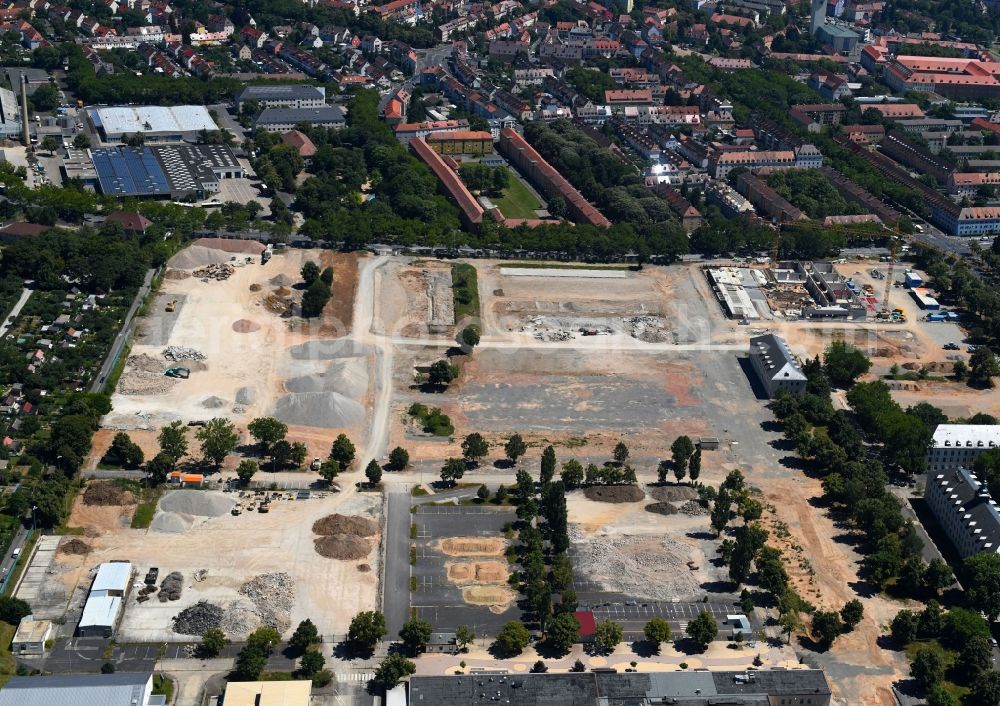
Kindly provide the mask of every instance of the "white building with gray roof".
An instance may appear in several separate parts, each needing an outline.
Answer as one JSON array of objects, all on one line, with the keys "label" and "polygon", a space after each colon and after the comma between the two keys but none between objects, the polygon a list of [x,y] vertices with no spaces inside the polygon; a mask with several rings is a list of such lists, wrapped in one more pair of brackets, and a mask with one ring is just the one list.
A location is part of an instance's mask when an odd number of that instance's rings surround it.
[{"label": "white building with gray roof", "polygon": [[153,696],[153,675],[149,673],[116,673],[112,674],[95,674],[13,677],[0,691],[0,706],[162,706],[165,702],[165,696]]},{"label": "white building with gray roof", "polygon": [[781,389],[793,395],[802,395],[806,390],[807,378],[783,338],[771,334],[751,338],[749,352],[750,362],[767,395],[773,398]]}]

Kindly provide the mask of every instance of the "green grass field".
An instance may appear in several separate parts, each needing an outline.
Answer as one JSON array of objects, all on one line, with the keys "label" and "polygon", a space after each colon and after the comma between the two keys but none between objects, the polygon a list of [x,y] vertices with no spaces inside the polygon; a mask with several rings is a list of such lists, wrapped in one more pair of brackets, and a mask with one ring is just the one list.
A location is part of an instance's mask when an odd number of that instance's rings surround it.
[{"label": "green grass field", "polygon": [[464,316],[478,319],[480,312],[477,273],[474,266],[466,263],[457,263],[452,265],[452,272],[455,322],[460,322]]},{"label": "green grass field", "polygon": [[507,218],[522,219],[533,219],[537,217],[534,211],[542,206],[538,200],[518,178],[512,174],[509,183],[502,197],[495,199],[490,199],[498,206],[500,210]]}]

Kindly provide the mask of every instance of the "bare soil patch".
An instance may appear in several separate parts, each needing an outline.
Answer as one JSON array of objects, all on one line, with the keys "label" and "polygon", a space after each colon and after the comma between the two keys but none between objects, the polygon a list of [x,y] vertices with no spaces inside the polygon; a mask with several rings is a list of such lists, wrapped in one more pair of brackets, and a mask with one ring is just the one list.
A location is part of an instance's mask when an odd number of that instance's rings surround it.
[{"label": "bare soil patch", "polygon": [[503,554],[505,546],[504,540],[497,538],[471,538],[451,537],[440,541],[439,550],[450,556],[499,556]]},{"label": "bare soil patch", "polygon": [[656,500],[664,502],[681,502],[696,499],[698,495],[696,490],[689,486],[661,486],[653,488],[649,491],[650,495]]},{"label": "bare soil patch", "polygon": [[232,331],[239,333],[249,333],[258,331],[261,327],[258,323],[245,319],[240,319],[232,323]]},{"label": "bare soil patch", "polygon": [[366,557],[372,549],[372,541],[352,535],[340,534],[320,536],[313,541],[317,553],[326,558],[355,561]]},{"label": "bare soil patch", "polygon": [[89,544],[78,538],[71,538],[71,539],[61,542],[58,548],[58,553],[69,555],[86,555],[91,551],[91,547]]},{"label": "bare soil patch", "polygon": [[618,503],[638,502],[645,498],[645,494],[638,486],[632,485],[622,485],[618,486],[593,486],[585,489],[584,494],[588,499],[599,502]]},{"label": "bare soil patch", "polygon": [[508,578],[507,563],[499,561],[482,561],[480,562],[463,562],[446,564],[447,575],[449,580],[457,584],[473,583],[484,584],[504,584]]},{"label": "bare soil patch", "polygon": [[84,503],[93,506],[122,506],[134,503],[134,499],[131,493],[108,481],[97,481],[89,484],[85,490],[83,496]]},{"label": "bare soil patch", "polygon": [[182,280],[190,278],[191,274],[188,272],[183,270],[173,269],[171,268],[165,273],[164,278],[170,280]]},{"label": "bare soil patch", "polygon": [[367,537],[375,535],[378,530],[378,525],[374,520],[357,516],[349,516],[338,514],[332,514],[316,521],[311,528],[314,533],[320,535],[333,535],[340,534]]}]

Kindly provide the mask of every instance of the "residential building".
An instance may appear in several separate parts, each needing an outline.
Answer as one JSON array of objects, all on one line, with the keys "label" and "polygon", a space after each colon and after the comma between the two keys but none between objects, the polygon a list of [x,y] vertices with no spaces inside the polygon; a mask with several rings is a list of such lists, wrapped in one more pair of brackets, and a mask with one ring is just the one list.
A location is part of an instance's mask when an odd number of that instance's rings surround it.
[{"label": "residential building", "polygon": [[777,222],[808,220],[808,216],[781,196],[762,179],[757,176],[752,172],[747,171],[739,174],[737,178],[737,191],[747,198],[754,206],[761,215],[766,216]]},{"label": "residential building", "polygon": [[1000,233],[1000,207],[994,206],[970,207],[960,207],[953,203],[931,202],[932,221],[948,234],[963,236],[978,236],[996,233]]},{"label": "residential building", "polygon": [[441,183],[446,193],[458,206],[463,221],[466,226],[475,227],[482,222],[485,210],[464,184],[458,175],[445,159],[455,163],[449,158],[444,158],[428,146],[422,138],[414,138],[409,141],[409,146],[416,156],[425,162]]},{"label": "residential building", "polygon": [[0,138],[4,139],[21,140],[23,130],[19,103],[16,94],[12,91],[4,88],[0,88]]},{"label": "residential building", "polygon": [[481,131],[445,131],[443,132],[433,132],[425,138],[427,145],[436,152],[443,155],[485,155],[493,152],[493,138],[491,132]]},{"label": "residential building", "polygon": [[806,377],[784,339],[772,333],[751,338],[749,350],[750,362],[768,396],[774,398],[780,390],[796,396],[804,394],[807,382]]},{"label": "residential building", "polygon": [[325,95],[325,88],[301,84],[269,84],[247,86],[236,99],[236,106],[239,111],[245,102],[254,101],[264,108],[292,108],[296,109],[324,107],[326,102]]},{"label": "residential building", "polygon": [[468,119],[454,120],[430,121],[416,123],[401,123],[393,127],[395,136],[405,147],[412,138],[425,138],[432,133],[463,131],[467,131],[469,127]]},{"label": "residential building", "polygon": [[974,197],[980,188],[994,189],[1000,185],[1000,172],[956,172],[948,175],[947,183],[948,193],[958,197]]},{"label": "residential building", "polygon": [[939,424],[936,428],[926,454],[927,469],[929,473],[951,471],[961,468],[972,468],[977,457],[983,452],[1000,446],[1000,425]]},{"label": "residential building", "polygon": [[886,67],[883,75],[885,83],[895,92],[902,93],[911,90],[932,92],[952,98],[994,98],[1000,95],[1000,63],[976,59],[914,56],[897,56]]},{"label": "residential building", "polygon": [[311,139],[306,135],[298,130],[292,130],[283,134],[281,139],[284,144],[294,147],[300,156],[304,158],[309,158],[315,155],[317,149]]},{"label": "residential building", "polygon": [[1000,511],[984,483],[971,471],[963,467],[940,472],[930,470],[927,475],[924,497],[929,508],[960,556],[964,558],[982,552],[997,553],[1000,549]]},{"label": "residential building", "polygon": [[343,113],[339,107],[332,105],[324,105],[318,108],[270,108],[263,110],[254,123],[254,128],[272,132],[286,132],[293,129],[298,125],[305,124],[316,127],[341,128],[347,124]]},{"label": "residential building", "polygon": [[796,156],[793,150],[742,150],[738,151],[717,151],[709,160],[709,171],[715,179],[725,179],[732,170],[740,167],[751,170],[767,167],[781,169],[790,169],[796,167]]},{"label": "residential building", "polygon": [[877,111],[884,119],[893,120],[913,118],[921,118],[925,117],[925,113],[918,105],[911,103],[879,103],[877,104],[862,104],[861,108],[864,111],[871,109]]},{"label": "residential building", "polygon": [[150,673],[116,673],[112,674],[91,674],[15,677],[11,678],[0,691],[0,706],[164,706],[167,697],[152,695],[154,676]]}]

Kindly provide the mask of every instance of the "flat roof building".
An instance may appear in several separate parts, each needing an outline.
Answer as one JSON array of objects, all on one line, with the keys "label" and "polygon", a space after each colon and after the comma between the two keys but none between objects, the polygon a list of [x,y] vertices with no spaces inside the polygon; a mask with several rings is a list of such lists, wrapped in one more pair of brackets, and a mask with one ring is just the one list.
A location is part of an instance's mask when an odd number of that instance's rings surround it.
[{"label": "flat roof building", "polygon": [[305,124],[316,127],[342,128],[347,124],[343,113],[339,107],[324,105],[316,108],[268,108],[261,112],[254,124],[255,129],[259,129],[275,132],[286,132],[293,129],[298,125]]},{"label": "flat roof building", "polygon": [[236,106],[239,111],[244,103],[250,101],[255,101],[264,108],[315,108],[325,106],[325,88],[303,84],[270,84],[248,86],[240,93],[236,100]]},{"label": "flat roof building", "polygon": [[0,138],[5,139],[20,139],[22,136],[22,121],[17,96],[14,92],[0,87]]},{"label": "flat roof building", "polygon": [[807,379],[784,339],[771,334],[751,338],[749,352],[751,364],[769,397],[774,398],[779,391],[785,391],[793,395],[799,395],[805,392]]},{"label": "flat roof building", "polygon": [[724,703],[728,706],[768,706],[772,704],[794,704],[798,706],[829,706],[831,699],[830,687],[822,670],[797,669],[712,672],[698,671],[649,673],[615,673],[603,672],[548,674],[479,674],[464,676],[413,676],[410,681],[410,706],[466,706],[479,703],[509,703],[521,706],[603,706],[632,704],[671,703],[689,706],[706,706]]},{"label": "flat roof building", "polygon": [[311,682],[307,680],[290,681],[246,682],[230,682],[226,685],[225,692],[219,702],[219,706],[309,706],[311,697]]},{"label": "flat roof building", "polygon": [[0,690],[0,706],[162,706],[165,702],[165,696],[152,696],[153,677],[151,673],[93,674],[46,676],[14,677]]},{"label": "flat roof building", "polygon": [[127,136],[141,134],[146,142],[194,142],[202,131],[212,132],[219,129],[205,106],[191,106],[166,107],[152,106],[99,107],[88,110],[88,118],[105,143],[121,143]]},{"label": "flat roof building", "polygon": [[45,650],[45,643],[54,636],[53,625],[50,620],[36,620],[32,614],[21,619],[11,644],[11,651],[16,655],[43,655]]},{"label": "flat roof building", "polygon": [[114,633],[121,615],[124,600],[127,594],[132,574],[132,564],[128,562],[107,562],[100,565],[94,579],[77,628],[77,634],[82,637],[109,637]]},{"label": "flat roof building", "polygon": [[218,192],[221,179],[245,177],[245,171],[230,148],[224,145],[160,145],[137,148],[123,146],[96,148],[91,151],[91,157],[97,176],[97,187],[103,194],[120,197],[134,196],[138,197],[183,199],[189,197],[203,198],[208,194]]}]

